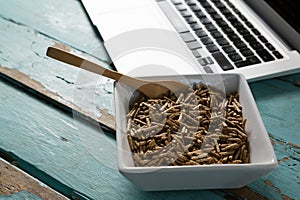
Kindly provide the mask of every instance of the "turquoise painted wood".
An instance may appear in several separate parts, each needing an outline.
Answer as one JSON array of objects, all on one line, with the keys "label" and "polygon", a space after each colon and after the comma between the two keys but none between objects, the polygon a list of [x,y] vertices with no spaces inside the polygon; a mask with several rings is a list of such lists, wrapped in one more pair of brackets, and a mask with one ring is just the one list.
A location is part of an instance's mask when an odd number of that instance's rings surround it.
[{"label": "turquoise painted wood", "polygon": [[300,79],[300,75],[299,74],[292,76],[290,76],[291,81],[287,81],[289,77],[282,77],[250,84],[250,85],[266,127],[269,133],[278,137],[299,145],[300,143],[299,131],[300,129],[300,97],[300,87],[297,83]]},{"label": "turquoise painted wood", "polygon": [[28,200],[41,200],[41,199],[33,194],[29,193],[25,191],[21,191],[23,192],[19,192],[11,195],[0,196],[0,200],[23,200],[21,199]]},{"label": "turquoise painted wood", "polygon": [[[116,146],[114,137],[110,137],[108,133],[102,134],[101,127],[95,127],[77,120],[73,115],[64,112],[44,102],[0,79],[0,151],[12,156],[19,162],[19,166],[55,189],[70,197],[102,199],[229,199],[231,194],[234,198],[239,196],[236,192],[217,190],[166,192],[142,192],[122,176],[118,171],[116,165]],[[24,1],[18,0],[0,1],[0,66],[19,70],[61,97],[82,107],[96,116],[100,116],[100,109],[107,109],[113,115],[112,90],[112,82],[78,70],[45,57],[46,48],[55,43],[61,43],[74,49],[79,55],[83,55],[107,66],[109,65],[109,59],[99,39],[92,29],[79,1],[75,0],[49,0],[45,1],[33,0]],[[264,122],[272,140],[279,163],[278,168],[273,172],[257,180],[248,186],[252,192],[268,199],[300,199],[300,179],[299,175],[300,167],[300,139],[299,135],[300,125],[300,75],[296,74],[279,78],[252,83],[250,85]],[[81,82],[78,77],[88,77],[89,82]],[[90,94],[83,99],[77,98],[77,94]]]},{"label": "turquoise painted wood", "polygon": [[[11,22],[21,27],[25,27],[38,36],[43,35],[50,39],[52,39],[61,43],[66,44],[74,48],[91,54],[107,62],[109,59],[105,53],[105,49],[102,48],[101,40],[97,37],[96,33],[92,31],[90,24],[81,6],[80,1],[74,0],[66,0],[62,1],[52,0],[45,1],[29,0],[25,2],[21,0],[15,0],[11,1],[0,1],[0,12],[1,18]],[[10,37],[9,39],[18,40],[18,37]],[[20,38],[26,38],[25,35]],[[79,21],[78,19],[84,19]]]}]

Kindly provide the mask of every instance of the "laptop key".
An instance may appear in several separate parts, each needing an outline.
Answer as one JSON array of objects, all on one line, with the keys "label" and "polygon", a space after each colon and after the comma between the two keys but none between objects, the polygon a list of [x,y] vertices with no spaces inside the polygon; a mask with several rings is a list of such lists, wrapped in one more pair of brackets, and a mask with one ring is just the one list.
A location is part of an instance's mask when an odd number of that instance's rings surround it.
[{"label": "laptop key", "polygon": [[227,40],[223,37],[221,38],[216,39],[217,43],[221,46],[224,46],[229,44]]},{"label": "laptop key", "polygon": [[198,11],[197,13],[196,11],[196,15],[198,18],[202,18],[206,17],[206,14],[204,12],[200,11]]},{"label": "laptop key", "polygon": [[256,42],[252,43],[250,43],[250,46],[255,50],[263,49],[264,48],[260,43]]},{"label": "laptop key", "polygon": [[212,24],[210,23],[205,25],[206,29],[210,32],[215,31],[218,29]]},{"label": "laptop key", "polygon": [[193,55],[197,58],[198,58],[202,57],[201,53],[201,49],[196,49],[192,51]]},{"label": "laptop key", "polygon": [[203,30],[198,30],[197,32],[196,30],[196,34],[199,38],[206,37],[207,36],[206,32]]},{"label": "laptop key", "polygon": [[238,28],[237,31],[242,35],[249,35],[250,33],[247,29],[243,27],[244,28]]},{"label": "laptop key", "polygon": [[181,33],[180,35],[182,39],[186,42],[189,42],[196,41],[196,38],[194,37],[192,33],[188,32],[184,33]]},{"label": "laptop key", "polygon": [[196,23],[197,21],[192,17],[186,17],[185,19],[188,24]]},{"label": "laptop key", "polygon": [[220,9],[225,8],[227,7],[223,4],[223,3],[219,1],[220,2],[215,2],[215,6]]},{"label": "laptop key", "polygon": [[247,58],[245,61],[236,62],[235,64],[237,68],[238,67],[239,68],[248,66],[258,64],[262,62],[255,56]]},{"label": "laptop key", "polygon": [[239,49],[243,49],[247,47],[247,46],[243,41],[239,40],[238,40],[234,42],[234,45]]},{"label": "laptop key", "polygon": [[233,22],[238,21],[238,19],[232,14],[230,15],[228,15],[227,18],[228,21]]},{"label": "laptop key", "polygon": [[238,15],[242,14],[241,13],[237,8],[234,8],[233,11]]},{"label": "laptop key", "polygon": [[207,45],[206,47],[209,52],[211,53],[219,51],[219,49],[216,45],[212,44],[211,45]]},{"label": "laptop key", "polygon": [[224,55],[220,52],[215,52],[217,53],[213,53],[212,55],[221,68],[225,71],[231,70],[234,69],[234,68]]},{"label": "laptop key", "polygon": [[202,46],[198,41],[195,41],[187,43],[187,47],[188,46],[190,50],[194,50],[197,49],[202,48]]},{"label": "laptop key", "polygon": [[190,7],[192,11],[197,12],[197,11],[201,11],[200,7],[198,5],[194,5]]},{"label": "laptop key", "polygon": [[228,55],[231,60],[231,61],[235,62],[243,60],[242,59],[242,57],[237,53],[233,53]]},{"label": "laptop key", "polygon": [[238,69],[239,68],[244,67],[249,65],[250,64],[246,61],[239,61],[241,62],[236,62],[235,65]]},{"label": "laptop key", "polygon": [[210,14],[216,14],[217,12],[214,8],[210,7],[206,8],[207,13]]},{"label": "laptop key", "polygon": [[255,56],[251,56],[253,57],[249,57],[245,60],[248,62],[253,65],[254,64],[258,64],[262,62]]},{"label": "laptop key", "polygon": [[219,32],[219,31],[215,31],[210,33],[212,36],[212,37],[216,38],[220,38],[223,37],[222,33]]},{"label": "laptop key", "polygon": [[228,54],[230,53],[234,53],[235,51],[235,50],[232,46],[228,45],[229,46],[223,46],[223,51]]},{"label": "laptop key", "polygon": [[211,16],[214,20],[218,21],[216,20],[222,20],[222,17],[218,14],[212,14]]},{"label": "laptop key", "polygon": [[200,22],[205,25],[205,24],[209,24],[212,22],[206,17],[202,18],[200,18]]},{"label": "laptop key", "polygon": [[245,23],[247,20],[247,19],[244,15],[240,14],[239,16],[241,20],[243,20]]},{"label": "laptop key", "polygon": [[210,67],[209,66],[206,66],[202,68],[204,69],[206,73],[214,73]]},{"label": "laptop key", "polygon": [[274,58],[267,50],[263,49],[261,50],[256,51],[256,52],[260,57],[263,61],[267,62],[275,60]]},{"label": "laptop key", "polygon": [[201,40],[204,45],[213,44],[213,41],[208,37],[204,37],[202,38],[201,39]]},{"label": "laptop key", "polygon": [[222,28],[223,32],[227,35],[234,33],[234,32],[229,26],[225,26],[223,27]]},{"label": "laptop key", "polygon": [[227,8],[222,8],[224,9],[220,9],[221,13],[225,15],[225,16],[231,14],[232,14],[230,10]]},{"label": "laptop key", "polygon": [[174,5],[181,4],[183,2],[180,0],[172,0],[172,2]]},{"label": "laptop key", "polygon": [[256,38],[253,36],[249,34],[250,35],[244,35],[243,37],[246,41],[250,43],[257,42]]},{"label": "laptop key", "polygon": [[239,41],[240,39],[240,38],[237,34],[233,33],[234,34],[229,34],[228,37],[231,41],[236,42],[234,41]]},{"label": "laptop key", "polygon": [[265,37],[261,35],[262,36],[259,36],[260,41],[264,43],[268,43],[268,41]]},{"label": "laptop key", "polygon": [[240,50],[241,54],[246,57],[248,57],[254,55],[254,54],[249,48],[245,48],[245,49]]},{"label": "laptop key", "polygon": [[282,59],[283,57],[278,51],[274,51],[272,52],[274,56],[278,59]]},{"label": "laptop key", "polygon": [[175,5],[175,6],[178,11],[183,11],[188,9],[184,6],[186,5],[180,4],[179,4]]},{"label": "laptop key", "polygon": [[231,3],[232,2],[227,1],[228,6],[232,8],[233,9],[236,7]]},{"label": "laptop key", "polygon": [[184,11],[180,11],[181,15],[184,17],[191,17],[192,16],[190,12],[186,10],[182,10]]},{"label": "laptop key", "polygon": [[268,43],[265,44],[267,48],[271,51],[272,51],[276,50],[274,46],[272,44]]},{"label": "laptop key", "polygon": [[251,29],[254,34],[257,35],[261,35],[261,34],[257,29],[253,28],[254,29]]},{"label": "laptop key", "polygon": [[187,5],[192,6],[197,4],[192,0],[186,0]]},{"label": "laptop key", "polygon": [[201,26],[197,23],[192,23],[194,24],[190,24],[190,27],[195,31],[202,29],[201,28]]},{"label": "laptop key", "polygon": [[211,8],[211,6],[209,2],[205,1],[200,1],[200,4],[205,8]]},{"label": "laptop key", "polygon": [[236,22],[232,22],[232,26],[236,28],[236,29],[244,27],[243,26],[243,24],[238,21],[234,21]]},{"label": "laptop key", "polygon": [[229,25],[228,24],[228,23],[223,20],[219,20],[215,22],[221,27],[221,28]]},{"label": "laptop key", "polygon": [[207,60],[208,64],[213,64],[214,62],[211,57],[206,57],[205,59]]},{"label": "laptop key", "polygon": [[197,60],[199,61],[197,62],[199,62],[201,66],[205,66],[209,64],[206,59],[202,58],[201,58]]}]

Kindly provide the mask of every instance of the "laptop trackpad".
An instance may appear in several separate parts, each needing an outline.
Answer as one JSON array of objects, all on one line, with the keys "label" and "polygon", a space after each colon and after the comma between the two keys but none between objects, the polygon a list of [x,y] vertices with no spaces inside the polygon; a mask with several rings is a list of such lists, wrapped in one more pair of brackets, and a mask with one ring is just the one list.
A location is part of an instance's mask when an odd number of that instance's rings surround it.
[{"label": "laptop trackpad", "polygon": [[[98,28],[101,33],[102,37],[104,41],[119,34],[129,31],[138,29],[153,28],[161,29],[174,30],[170,23],[160,9],[156,1],[152,0],[125,0],[109,0],[104,3],[109,5],[103,7],[99,5],[99,8],[97,8],[97,14],[93,12],[94,17],[93,21],[94,25]],[[95,10],[95,8],[91,8],[89,9]]]},{"label": "laptop trackpad", "polygon": [[136,76],[151,76],[155,75],[157,76],[164,75],[185,74],[194,73],[200,71],[190,51],[187,51],[187,47],[182,41],[177,32],[168,30],[151,28],[146,29],[132,30],[114,37],[108,40],[106,40],[104,44],[108,52],[118,71],[126,74],[130,74]]}]

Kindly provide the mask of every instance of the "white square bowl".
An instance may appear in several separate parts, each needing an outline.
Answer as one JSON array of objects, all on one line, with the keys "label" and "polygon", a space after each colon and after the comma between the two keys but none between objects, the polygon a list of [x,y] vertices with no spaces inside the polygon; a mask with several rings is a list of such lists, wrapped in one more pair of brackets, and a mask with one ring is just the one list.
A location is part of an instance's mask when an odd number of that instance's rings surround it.
[{"label": "white square bowl", "polygon": [[157,77],[148,77],[149,80],[177,80],[191,85],[195,83],[203,82],[207,85],[223,90],[227,93],[237,92],[239,95],[239,101],[243,108],[243,117],[247,119],[246,130],[248,137],[250,153],[250,163],[244,164],[222,164],[182,166],[135,167],[131,151],[128,143],[126,129],[127,120],[126,116],[129,110],[129,106],[134,90],[131,88],[119,83],[115,83],[115,109],[118,155],[118,167],[120,172],[128,179],[143,190],[148,191],[179,190],[204,189],[238,188],[246,185],[258,178],[272,171],[277,165],[277,160],[273,148],[266,130],[247,82],[243,76],[239,74],[207,74],[203,75],[191,75],[179,76]]}]

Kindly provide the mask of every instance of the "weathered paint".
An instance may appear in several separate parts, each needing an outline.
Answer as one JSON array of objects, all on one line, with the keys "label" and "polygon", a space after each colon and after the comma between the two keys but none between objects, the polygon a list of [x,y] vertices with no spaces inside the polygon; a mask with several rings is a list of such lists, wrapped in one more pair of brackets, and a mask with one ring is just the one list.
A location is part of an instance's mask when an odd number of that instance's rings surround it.
[{"label": "weathered paint", "polygon": [[[74,105],[74,107],[79,107],[88,115],[97,118],[101,117],[105,120],[101,114],[104,109],[109,111],[108,114],[112,114],[112,81],[74,68],[45,57],[45,54],[47,47],[57,43],[57,42],[30,28],[0,17],[0,30],[2,30],[0,40],[1,57],[0,58],[0,65],[6,68],[15,69],[29,77],[29,79],[43,84],[41,89],[45,88],[44,92],[49,91],[53,93],[55,98],[59,98],[63,102]],[[87,54],[80,51],[73,51],[76,53],[94,60],[105,66],[109,66],[107,64],[90,56]],[[83,96],[76,93],[86,94],[90,94],[93,96],[87,96],[83,99],[74,98],[74,94],[81,97]],[[26,52],[26,54],[22,53],[15,57],[16,52]],[[110,127],[110,128],[114,127],[113,123]],[[12,71],[10,74],[14,75]]]},{"label": "weathered paint", "polygon": [[[82,122],[77,122],[70,116],[4,83],[0,82],[0,111],[0,147],[29,163],[37,169],[44,172],[61,183],[88,197],[98,199],[170,199],[195,198],[218,199],[243,197],[250,199],[253,195],[257,198],[286,199],[299,199],[299,162],[299,139],[297,135],[299,128],[299,86],[300,78],[299,74],[250,84],[263,119],[274,143],[275,152],[280,162],[279,167],[272,173],[255,181],[247,187],[240,190],[226,191],[205,191],[157,192],[142,192],[121,176],[116,168],[116,151],[114,138],[107,137],[100,133],[99,127],[92,127]],[[102,61],[108,61],[107,56],[101,45],[94,52],[99,40],[91,28],[79,2],[75,0],[68,0],[64,1],[54,0],[43,2],[32,0],[24,2],[15,0],[0,2],[0,65],[7,68],[16,69],[43,86],[46,90],[58,95],[67,102],[71,102],[98,118],[107,110],[109,114],[113,114],[112,103],[112,82],[81,72],[73,68],[44,57],[47,46],[57,43],[61,43],[74,49],[76,53],[93,59],[100,63],[109,65]],[[74,87],[77,95],[86,93],[93,96],[84,96],[84,100],[74,98]],[[78,77],[88,76],[89,82],[78,82]]]},{"label": "weathered paint", "polygon": [[111,132],[115,130],[115,125],[114,116],[108,113],[108,109],[102,109],[98,108],[102,116],[99,117],[84,110],[72,102],[67,101],[56,93],[54,93],[48,90],[40,83],[32,79],[27,75],[15,69],[7,68],[0,66],[0,76],[4,79],[11,82],[11,83],[19,86],[26,91],[30,92],[34,95],[43,99],[52,104],[56,105],[62,109],[69,111],[70,113],[75,112],[79,115],[92,123],[95,123],[96,125],[100,124],[102,128],[104,128]]},{"label": "weathered paint", "polygon": [[[39,199],[41,198],[45,200],[55,199],[60,200],[65,200],[66,198],[51,189],[44,184],[35,179],[21,171],[19,169],[0,159],[0,195],[3,196],[1,199],[7,198],[8,199],[30,199],[32,198]],[[28,192],[21,192],[26,191]]]},{"label": "weathered paint", "polygon": [[[82,8],[80,1],[76,0],[66,0],[62,1],[52,0],[45,1],[33,0],[26,0],[26,4],[21,0],[11,0],[9,1],[1,1],[0,6],[0,18],[5,19],[19,26],[23,26],[33,31],[37,37],[44,35],[48,38],[50,38],[58,42],[92,55],[104,61],[110,61],[102,45],[101,41],[97,35],[92,29],[86,14]],[[11,36],[6,39],[16,44],[18,37]],[[19,35],[24,39],[27,35]]]},{"label": "weathered paint", "polygon": [[300,187],[300,173],[299,175],[300,167],[300,147],[298,146],[292,145],[286,142],[282,139],[274,136],[271,133],[270,137],[273,144],[278,161],[279,165],[273,172],[259,179],[248,186],[251,189],[265,196],[269,199],[280,199],[284,196],[292,199],[300,199],[300,193],[299,195]]},{"label": "weathered paint", "polygon": [[42,200],[42,199],[35,195],[26,191],[20,191],[22,192],[18,192],[14,194],[0,196],[0,200]]},{"label": "weathered paint", "polygon": [[254,95],[255,99],[261,115],[265,124],[267,130],[271,133],[277,137],[296,144],[300,144],[299,130],[300,130],[300,86],[292,83],[296,82],[300,80],[300,75],[293,75],[293,82],[284,81],[288,78],[286,77],[279,78],[268,80],[262,81],[255,83],[251,83],[250,86]]}]

